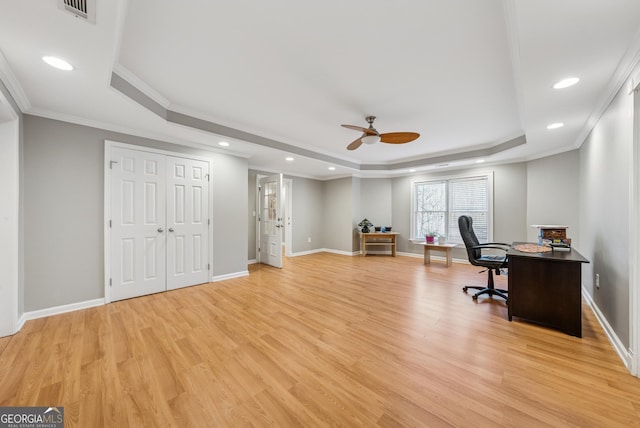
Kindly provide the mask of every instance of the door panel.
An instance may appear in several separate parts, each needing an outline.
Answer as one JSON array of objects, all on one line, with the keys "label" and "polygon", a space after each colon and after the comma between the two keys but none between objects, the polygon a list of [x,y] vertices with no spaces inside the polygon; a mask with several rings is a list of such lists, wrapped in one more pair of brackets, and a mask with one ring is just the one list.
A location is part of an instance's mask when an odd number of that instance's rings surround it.
[{"label": "door panel", "polygon": [[260,263],[268,264],[275,267],[282,268],[282,228],[283,224],[282,219],[281,194],[282,186],[282,174],[276,174],[260,180],[259,188],[260,236],[260,250],[258,256]]},{"label": "door panel", "polygon": [[165,223],[164,209],[165,205],[165,156],[150,153],[113,147],[112,151],[111,190],[111,277],[112,285],[110,298],[114,301],[166,290],[165,263],[165,250],[166,240],[164,231]]},{"label": "door panel", "polygon": [[208,255],[208,233],[209,229],[208,220],[208,173],[208,163],[196,160],[173,157],[167,157],[168,184],[170,196],[167,205],[167,223],[168,231],[167,254],[167,289],[173,289],[208,282],[209,278],[207,261]]}]

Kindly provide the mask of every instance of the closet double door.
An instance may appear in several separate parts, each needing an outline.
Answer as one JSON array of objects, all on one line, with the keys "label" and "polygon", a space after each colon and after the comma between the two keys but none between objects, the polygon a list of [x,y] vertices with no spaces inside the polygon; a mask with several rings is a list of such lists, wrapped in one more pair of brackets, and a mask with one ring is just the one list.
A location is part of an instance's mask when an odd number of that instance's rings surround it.
[{"label": "closet double door", "polygon": [[208,208],[209,164],[203,161],[117,147],[112,147],[110,155],[110,281],[110,293],[112,301],[124,299],[208,282],[209,221]]}]

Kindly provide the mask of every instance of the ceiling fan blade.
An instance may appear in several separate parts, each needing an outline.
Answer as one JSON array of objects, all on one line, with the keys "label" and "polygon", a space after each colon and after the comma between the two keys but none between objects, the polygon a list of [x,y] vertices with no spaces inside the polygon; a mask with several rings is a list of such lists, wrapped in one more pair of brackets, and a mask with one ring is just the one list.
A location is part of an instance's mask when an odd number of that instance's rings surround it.
[{"label": "ceiling fan blade", "polygon": [[394,144],[401,144],[410,142],[420,137],[420,133],[408,132],[395,132],[393,133],[388,133],[380,134],[381,142],[385,143]]},{"label": "ceiling fan blade", "polygon": [[362,137],[359,138],[355,140],[347,146],[347,150],[354,150],[361,146],[362,144]]},{"label": "ceiling fan blade", "polygon": [[368,135],[377,135],[377,131],[375,129],[365,128],[359,126],[351,125],[346,125],[344,124],[340,126],[350,129],[359,131],[364,133]]}]

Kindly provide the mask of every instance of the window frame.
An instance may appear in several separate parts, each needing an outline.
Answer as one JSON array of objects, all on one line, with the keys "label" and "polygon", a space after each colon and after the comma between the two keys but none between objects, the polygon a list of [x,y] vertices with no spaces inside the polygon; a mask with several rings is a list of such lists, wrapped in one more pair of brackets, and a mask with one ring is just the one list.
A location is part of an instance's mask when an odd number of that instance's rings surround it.
[{"label": "window frame", "polygon": [[[416,189],[418,184],[446,182],[446,200],[445,223],[445,230],[448,230],[448,220],[450,211],[450,183],[454,180],[461,180],[478,178],[487,179],[488,206],[487,210],[487,230],[488,242],[494,242],[493,236],[494,204],[494,190],[493,171],[485,172],[459,174],[455,174],[444,176],[436,176],[412,179],[410,182],[410,241],[413,243],[422,243],[426,241],[424,237],[415,236],[415,229]],[[447,233],[446,239],[449,243],[449,237]],[[458,242],[457,245],[464,245]]]}]

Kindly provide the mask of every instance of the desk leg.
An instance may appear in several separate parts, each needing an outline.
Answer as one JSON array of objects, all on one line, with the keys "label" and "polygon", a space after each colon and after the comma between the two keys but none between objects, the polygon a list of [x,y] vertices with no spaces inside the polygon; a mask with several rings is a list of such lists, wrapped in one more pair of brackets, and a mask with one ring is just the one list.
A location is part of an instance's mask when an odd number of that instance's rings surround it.
[{"label": "desk leg", "polygon": [[452,255],[451,248],[446,248],[446,266],[449,267],[452,265]]},{"label": "desk leg", "polygon": [[392,256],[395,257],[396,255],[396,235],[391,235],[392,249]]},{"label": "desk leg", "polygon": [[425,245],[424,248],[424,264],[430,264],[430,251]]}]

